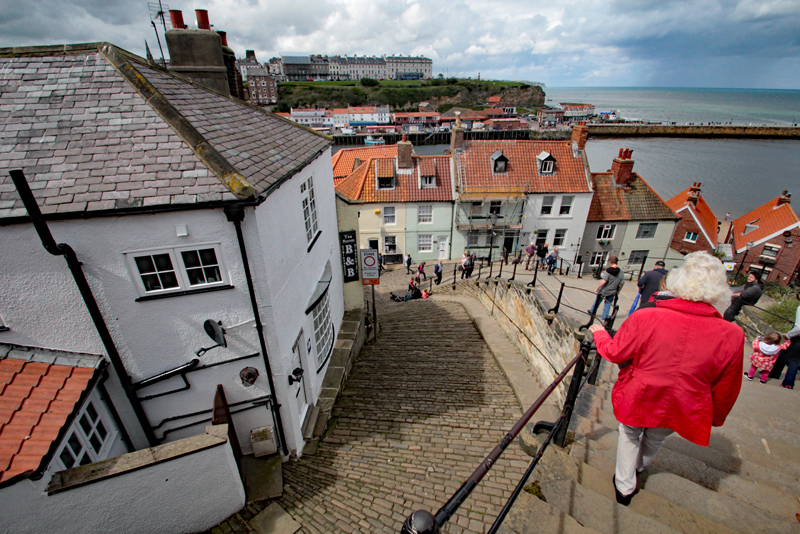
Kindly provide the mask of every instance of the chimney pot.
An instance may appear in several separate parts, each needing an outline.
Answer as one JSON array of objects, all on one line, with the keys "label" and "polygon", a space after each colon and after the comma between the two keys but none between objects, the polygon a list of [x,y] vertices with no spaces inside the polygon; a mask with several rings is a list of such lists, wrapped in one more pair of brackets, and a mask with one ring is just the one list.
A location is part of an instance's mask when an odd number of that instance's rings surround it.
[{"label": "chimney pot", "polygon": [[632,150],[628,149],[620,149],[619,157],[614,159],[612,165],[611,172],[616,184],[620,186],[624,186],[628,185],[632,182],[633,178],[632,170],[635,162],[631,159]]},{"label": "chimney pot", "polygon": [[183,19],[181,10],[171,10],[169,11],[173,29],[183,29],[186,27]]},{"label": "chimney pot", "polygon": [[791,194],[787,191],[789,190],[783,190],[782,194],[779,196],[777,205],[779,206],[783,204],[789,204],[791,199]]},{"label": "chimney pot", "polygon": [[572,129],[572,142],[576,144],[577,148],[580,150],[584,150],[588,137],[589,133],[589,129],[585,121],[581,121]]},{"label": "chimney pot", "polygon": [[397,143],[398,159],[398,169],[412,169],[412,158],[413,148],[412,143],[407,140],[407,135],[403,134],[402,140]]},{"label": "chimney pot", "polygon": [[198,25],[198,29],[210,30],[211,28],[208,15],[208,11],[204,9],[196,9],[195,11]]},{"label": "chimney pot", "polygon": [[229,46],[227,41],[226,32],[224,31],[217,31],[217,32],[220,36],[222,43],[223,46],[227,47]]}]

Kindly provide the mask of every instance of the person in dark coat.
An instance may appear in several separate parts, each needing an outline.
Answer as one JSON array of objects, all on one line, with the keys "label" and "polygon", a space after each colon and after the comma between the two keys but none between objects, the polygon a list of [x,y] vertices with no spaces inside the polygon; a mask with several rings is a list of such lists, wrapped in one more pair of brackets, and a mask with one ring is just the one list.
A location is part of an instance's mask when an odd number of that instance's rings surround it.
[{"label": "person in dark coat", "polygon": [[668,271],[665,268],[665,262],[661,260],[655,261],[655,268],[652,270],[647,272],[636,282],[641,292],[639,308],[641,308],[643,304],[647,303],[652,295],[659,290],[659,286],[661,281]]},{"label": "person in dark coat", "polygon": [[744,305],[755,305],[763,294],[763,282],[757,279],[756,275],[751,272],[748,275],[746,284],[740,287],[733,288],[733,294],[731,298],[731,303],[724,313],[723,318],[729,322],[733,322],[736,316],[740,313],[741,309]]},{"label": "person in dark coat", "polygon": [[[800,364],[800,306],[797,307],[794,326],[786,335],[789,339],[791,343],[789,347],[781,353],[772,370],[769,374],[769,378],[780,378],[784,367],[788,366],[787,372],[785,377],[781,384],[783,388],[789,389],[793,389]],[[800,301],[800,292],[798,292],[795,297]]]},{"label": "person in dark coat", "polygon": [[441,260],[439,260],[437,264],[434,267],[434,273],[436,277],[435,283],[438,285],[440,284],[442,279],[443,273],[443,265]]},{"label": "person in dark coat", "polygon": [[538,268],[542,271],[545,267],[545,258],[547,257],[549,250],[549,243],[545,242],[543,246],[537,248],[536,253],[538,260]]}]

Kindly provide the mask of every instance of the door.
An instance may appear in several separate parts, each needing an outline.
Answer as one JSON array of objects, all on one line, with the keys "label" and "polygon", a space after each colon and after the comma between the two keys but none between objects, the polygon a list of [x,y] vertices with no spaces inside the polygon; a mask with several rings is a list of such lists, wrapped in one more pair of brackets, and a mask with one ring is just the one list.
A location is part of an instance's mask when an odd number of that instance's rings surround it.
[{"label": "door", "polygon": [[307,390],[306,385],[306,378],[304,375],[303,359],[302,354],[305,350],[303,331],[301,331],[292,349],[292,359],[289,378],[290,386],[290,396],[294,397],[297,407],[300,421],[303,422],[305,417],[308,406]]},{"label": "door", "polygon": [[379,250],[379,240],[377,239],[369,239],[368,242],[368,248],[370,249]]},{"label": "door", "polygon": [[503,247],[505,251],[509,258],[514,256],[514,235],[510,236],[505,236],[504,238]]},{"label": "door", "polygon": [[444,260],[448,259],[448,236],[438,236],[438,260]]}]

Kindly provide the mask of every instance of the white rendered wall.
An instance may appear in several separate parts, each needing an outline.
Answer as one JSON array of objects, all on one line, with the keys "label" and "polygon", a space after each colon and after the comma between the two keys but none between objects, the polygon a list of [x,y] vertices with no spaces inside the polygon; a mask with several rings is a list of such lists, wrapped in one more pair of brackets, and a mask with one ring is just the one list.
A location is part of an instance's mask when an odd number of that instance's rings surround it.
[{"label": "white rendered wall", "polygon": [[23,480],[0,491],[0,513],[2,533],[17,534],[59,532],[79,534],[116,533],[180,534],[207,530],[239,510],[245,505],[245,493],[229,443],[225,443],[171,460],[49,496],[44,492],[53,472],[49,472],[39,481]]},{"label": "white rendered wall", "polygon": [[[559,253],[561,257],[572,262],[578,249],[578,244],[582,241],[593,194],[589,193],[571,194],[551,193],[546,195],[542,194],[528,195],[524,212],[520,241],[520,246],[527,246],[531,241],[535,242],[538,235],[533,234],[534,230],[547,231],[547,239],[552,250],[556,229],[567,229],[566,237],[563,245],[559,247]],[[569,215],[559,215],[561,203],[564,196],[573,196],[572,208]],[[551,215],[545,215],[541,214],[544,196],[555,196]]]},{"label": "white rendered wall", "polygon": [[[302,353],[304,377],[310,396],[309,405],[317,400],[329,361],[318,369],[313,337],[314,333],[311,314],[305,311],[329,260],[332,268],[332,280],[328,291],[331,309],[331,319],[337,335],[344,313],[342,270],[330,151],[328,150],[269,196],[266,202],[256,208],[254,218],[252,209],[248,209],[243,226],[247,239],[248,252],[265,330],[269,355],[289,449],[301,453],[304,442],[302,437],[300,416],[294,398],[290,398],[288,379],[291,372],[292,348],[302,328],[303,339],[301,345],[305,346],[312,339],[311,353]],[[305,231],[300,188],[300,184],[313,174],[313,179],[320,236],[309,251]]]},{"label": "white rendered wall", "polygon": [[[626,269],[639,269],[642,264],[636,264],[630,265],[628,262],[632,250],[647,250],[648,254],[646,263],[649,267],[657,259],[664,260],[668,255],[670,245],[676,225],[676,221],[634,221],[629,222],[622,237],[622,242],[620,246],[619,263],[621,268]],[[658,223],[654,238],[637,238],[638,228],[641,223]]]},{"label": "white rendered wall", "polygon": [[[136,382],[182,365],[195,358],[195,350],[213,345],[201,326],[206,319],[220,320],[225,328],[251,321],[241,328],[230,330],[227,335],[228,348],[213,349],[201,358],[201,365],[221,362],[260,351],[234,227],[219,209],[70,221],[52,222],[49,227],[57,242],[67,243],[75,250],[129,375]],[[70,351],[105,354],[104,348],[63,258],[50,255],[44,249],[31,224],[0,227],[0,302],[3,318],[10,330],[0,333],[3,342]],[[234,289],[137,302],[138,293],[123,252],[190,245],[220,243],[223,266]],[[187,374],[191,389],[142,403],[152,426],[166,418],[212,408],[216,384],[223,384],[229,404],[269,394],[263,357],[258,357]],[[234,415],[234,421],[244,453],[250,453],[249,429],[273,423],[268,408],[260,407]],[[114,396],[114,402],[137,448],[145,446],[129,405],[124,397]],[[140,397],[182,387],[182,379],[175,377],[156,385],[140,390]],[[248,366],[257,367],[261,376],[253,387],[245,388],[239,378],[240,369]],[[199,425],[168,435],[171,440],[198,434],[204,426]],[[163,430],[208,418],[204,415],[167,424],[155,433],[160,437]],[[190,235],[181,238],[176,235],[176,225],[186,225]],[[108,391],[120,393],[112,381]]]}]

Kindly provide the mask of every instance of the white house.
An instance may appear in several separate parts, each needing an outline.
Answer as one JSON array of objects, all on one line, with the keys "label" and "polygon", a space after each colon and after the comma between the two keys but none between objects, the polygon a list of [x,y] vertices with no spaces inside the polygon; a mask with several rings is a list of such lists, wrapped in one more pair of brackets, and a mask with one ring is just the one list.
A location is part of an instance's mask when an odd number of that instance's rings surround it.
[{"label": "white house", "polygon": [[[56,399],[33,416],[25,414],[25,403],[3,415],[1,438],[19,439],[20,449],[0,456],[0,513],[7,525],[23,524],[46,502],[58,507],[64,531],[126,530],[114,520],[103,524],[104,506],[69,506],[73,500],[125,490],[106,486],[126,477],[70,483],[79,464],[102,461],[127,450],[139,452],[187,438],[202,457],[203,476],[220,475],[219,494],[192,486],[192,480],[161,475],[162,463],[138,472],[144,486],[136,510],[149,509],[144,525],[155,533],[205,529],[242,506],[244,497],[235,464],[237,440],[243,454],[280,453],[283,458],[302,454],[305,428],[317,402],[344,312],[342,270],[328,139],[256,107],[208,89],[106,43],[79,45],[0,50],[0,98],[10,104],[0,109],[4,149],[0,154],[0,345],[0,365],[11,365],[19,376],[36,372],[17,362],[43,363],[63,374],[82,375],[69,394],[53,390],[59,382],[33,384],[26,391],[7,387],[0,396],[54,394]],[[166,518],[187,502],[171,499],[188,489],[209,495],[192,504],[205,509],[198,524],[178,526]],[[223,437],[205,433],[221,385],[235,430]],[[82,421],[87,412],[92,426],[101,419],[107,438],[94,440]],[[60,394],[69,405],[57,405],[67,418],[49,417]],[[44,217],[22,200],[29,188]],[[126,499],[117,499],[118,520],[126,518]],[[26,436],[43,436],[35,448],[25,449]],[[37,531],[36,521],[15,531]],[[83,434],[71,442],[77,420]],[[44,490],[55,494],[42,501]]]}]

